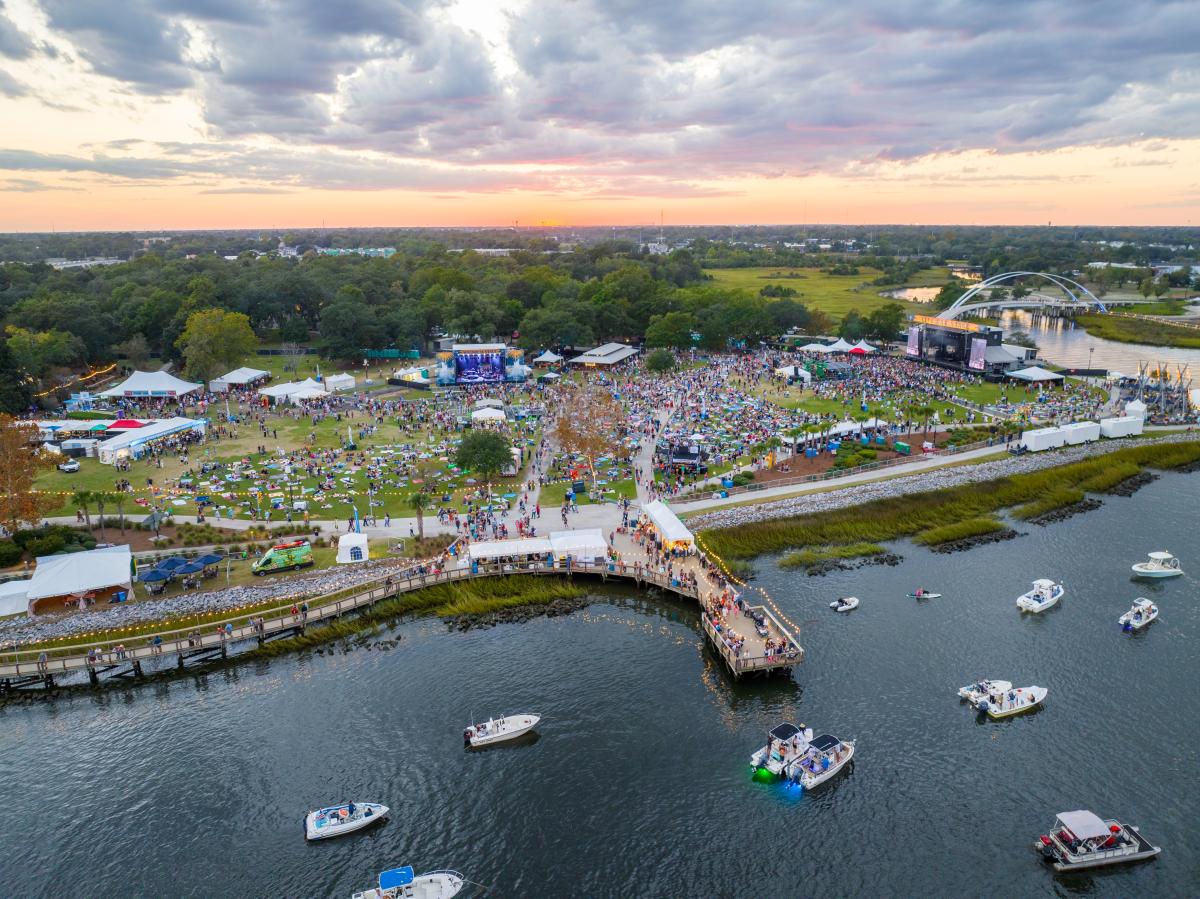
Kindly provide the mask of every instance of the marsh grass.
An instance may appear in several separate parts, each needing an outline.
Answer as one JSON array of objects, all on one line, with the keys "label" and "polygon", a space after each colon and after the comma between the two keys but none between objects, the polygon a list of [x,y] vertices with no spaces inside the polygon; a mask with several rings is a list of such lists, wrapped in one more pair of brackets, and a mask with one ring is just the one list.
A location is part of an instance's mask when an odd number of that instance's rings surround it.
[{"label": "marsh grass", "polygon": [[886,553],[885,547],[872,543],[857,543],[840,546],[827,546],[791,552],[780,561],[780,566],[785,568],[810,567],[825,561],[867,557]]},{"label": "marsh grass", "polygon": [[913,538],[914,542],[920,545],[933,546],[1004,531],[1008,528],[996,518],[981,517],[945,525],[924,531]]}]

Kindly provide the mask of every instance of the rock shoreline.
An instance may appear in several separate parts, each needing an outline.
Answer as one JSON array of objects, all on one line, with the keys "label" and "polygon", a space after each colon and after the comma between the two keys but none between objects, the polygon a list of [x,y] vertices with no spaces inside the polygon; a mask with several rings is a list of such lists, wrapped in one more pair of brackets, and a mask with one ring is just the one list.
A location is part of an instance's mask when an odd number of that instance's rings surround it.
[{"label": "rock shoreline", "polygon": [[902,557],[891,552],[864,557],[852,563],[845,560],[837,559],[824,560],[806,567],[807,576],[823,576],[836,571],[850,571],[876,565],[885,565],[893,567],[902,563]]},{"label": "rock shoreline", "polygon": [[478,628],[489,628],[501,624],[525,622],[543,617],[552,618],[571,614],[584,609],[599,598],[591,593],[576,597],[558,598],[546,603],[538,603],[511,607],[483,613],[452,616],[444,620],[449,630],[463,632]]},{"label": "rock shoreline", "polygon": [[[1159,475],[1149,471],[1141,471],[1107,491],[1109,495],[1124,497],[1131,497],[1136,491],[1158,479]],[[1195,466],[1189,465],[1179,471],[1192,470]]]},{"label": "rock shoreline", "polygon": [[1001,531],[965,538],[928,547],[932,553],[947,554],[964,551],[983,545],[1007,541],[1023,535],[1012,529],[1006,529]]},{"label": "rock shoreline", "polygon": [[1028,520],[1030,524],[1041,526],[1047,526],[1099,508],[1103,505],[1101,500],[1089,497],[1075,503],[1039,515]]}]

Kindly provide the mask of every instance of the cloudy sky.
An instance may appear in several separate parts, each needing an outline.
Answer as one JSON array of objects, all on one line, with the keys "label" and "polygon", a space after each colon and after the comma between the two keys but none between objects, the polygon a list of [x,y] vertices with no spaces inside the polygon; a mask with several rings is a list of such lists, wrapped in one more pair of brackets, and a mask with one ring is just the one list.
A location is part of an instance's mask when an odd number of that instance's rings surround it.
[{"label": "cloudy sky", "polygon": [[0,0],[0,230],[423,224],[637,224],[664,218],[673,223],[824,222],[1200,224],[1200,19],[1195,2],[1136,0],[816,0],[120,0]]}]

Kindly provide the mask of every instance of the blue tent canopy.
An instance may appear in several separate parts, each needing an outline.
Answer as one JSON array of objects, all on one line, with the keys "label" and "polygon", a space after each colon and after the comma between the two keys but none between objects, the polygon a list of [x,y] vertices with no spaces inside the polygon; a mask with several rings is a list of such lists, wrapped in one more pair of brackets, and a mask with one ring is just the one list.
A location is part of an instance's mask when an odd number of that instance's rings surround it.
[{"label": "blue tent canopy", "polygon": [[138,574],[138,579],[142,582],[150,582],[168,580],[174,575],[171,571],[160,569],[151,569],[150,571]]},{"label": "blue tent canopy", "polygon": [[197,561],[194,561],[181,566],[175,570],[175,574],[183,575],[199,573],[206,567]]},{"label": "blue tent canopy", "polygon": [[156,568],[163,570],[170,571],[183,566],[187,564],[187,560],[180,557],[171,557],[159,563]]},{"label": "blue tent canopy", "polygon": [[412,884],[414,880],[414,869],[410,866],[406,866],[388,870],[379,874],[379,886],[381,890],[394,889]]},{"label": "blue tent canopy", "polygon": [[224,557],[218,554],[210,553],[202,556],[195,560],[195,563],[204,566],[213,565],[223,561]]}]

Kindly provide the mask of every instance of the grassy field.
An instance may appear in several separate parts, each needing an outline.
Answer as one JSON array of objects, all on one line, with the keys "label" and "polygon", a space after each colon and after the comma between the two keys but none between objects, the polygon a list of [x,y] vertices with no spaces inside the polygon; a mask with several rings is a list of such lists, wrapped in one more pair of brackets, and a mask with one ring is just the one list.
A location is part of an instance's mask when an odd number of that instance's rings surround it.
[{"label": "grassy field", "polygon": [[1081,484],[1092,482],[1113,467],[1135,465],[1141,468],[1174,468],[1200,460],[1200,441],[1172,444],[1156,444],[1124,448],[1096,458],[991,481],[902,496],[821,513],[749,523],[733,529],[707,530],[700,535],[705,546],[720,556],[747,559],[765,553],[812,547],[831,547],[883,542],[906,537],[919,541],[958,539],[961,533],[947,539],[950,526],[961,525],[967,535],[976,528],[992,526],[979,523],[1001,510],[1017,507],[1024,518],[1075,503],[1082,495]]},{"label": "grassy field", "polygon": [[1158,346],[1188,348],[1200,348],[1200,331],[1173,325],[1169,323],[1122,317],[1118,315],[1086,314],[1077,316],[1076,322],[1093,336],[1119,342],[1144,344]]},{"label": "grassy field", "polygon": [[[878,290],[885,289],[871,286],[870,282],[879,277],[881,271],[861,267],[859,275],[830,275],[814,268],[749,267],[728,269],[708,269],[705,273],[712,276],[716,284],[723,287],[749,290],[756,295],[767,285],[789,287],[798,293],[794,299],[812,309],[821,310],[837,321],[853,308],[864,314],[897,301],[880,295]],[[933,284],[914,284],[906,286],[936,286],[945,282],[944,273],[940,280],[935,280]],[[919,304],[901,303],[909,309],[917,312],[923,307]]]},{"label": "grassy field", "polygon": [[[557,509],[561,506],[567,491],[571,486],[570,482],[564,481],[545,485],[541,490],[539,496],[539,502],[542,507],[543,511]],[[632,479],[627,479],[599,485],[599,489],[605,499],[636,498],[636,486]],[[576,498],[576,505],[588,505],[594,502],[591,493],[591,482],[585,479],[588,491],[585,495]]]}]

